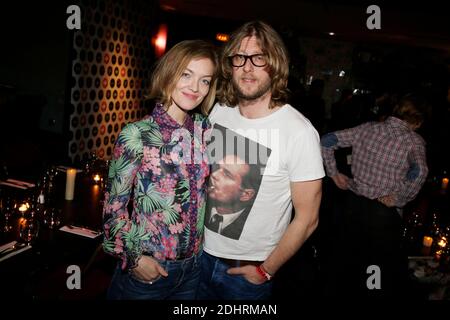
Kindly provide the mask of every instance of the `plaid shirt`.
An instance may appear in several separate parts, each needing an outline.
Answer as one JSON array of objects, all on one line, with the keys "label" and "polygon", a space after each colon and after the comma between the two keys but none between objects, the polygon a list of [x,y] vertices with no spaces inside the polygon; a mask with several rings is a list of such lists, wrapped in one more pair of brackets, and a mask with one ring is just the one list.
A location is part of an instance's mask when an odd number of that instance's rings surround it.
[{"label": "plaid shirt", "polygon": [[358,194],[373,199],[389,195],[396,195],[396,207],[402,207],[416,196],[426,179],[428,172],[426,161],[426,152],[424,140],[407,126],[406,122],[394,117],[390,117],[384,122],[368,122],[356,127],[326,134],[321,138],[322,153],[327,173],[330,178],[338,173],[333,150],[344,147],[352,147],[351,171],[353,176],[349,183],[349,189]]}]

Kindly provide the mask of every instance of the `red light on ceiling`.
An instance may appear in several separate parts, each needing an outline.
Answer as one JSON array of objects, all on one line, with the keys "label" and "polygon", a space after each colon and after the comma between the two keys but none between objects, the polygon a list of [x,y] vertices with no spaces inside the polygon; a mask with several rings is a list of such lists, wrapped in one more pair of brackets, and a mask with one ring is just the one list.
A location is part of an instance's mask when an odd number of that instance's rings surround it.
[{"label": "red light on ceiling", "polygon": [[154,45],[155,49],[155,54],[157,58],[161,57],[165,52],[166,48],[167,40],[168,29],[166,24],[161,24],[158,31],[156,35],[152,40],[152,44]]},{"label": "red light on ceiling", "polygon": [[227,42],[229,39],[229,35],[221,33],[217,33],[216,36],[216,40],[223,42]]}]

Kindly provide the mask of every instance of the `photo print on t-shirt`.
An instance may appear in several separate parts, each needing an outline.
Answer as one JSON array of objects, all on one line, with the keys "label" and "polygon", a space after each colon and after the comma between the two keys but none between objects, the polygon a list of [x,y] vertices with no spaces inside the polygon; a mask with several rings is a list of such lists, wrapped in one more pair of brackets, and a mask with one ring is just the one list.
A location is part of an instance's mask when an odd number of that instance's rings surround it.
[{"label": "photo print on t-shirt", "polygon": [[259,190],[266,165],[270,156],[271,149],[241,135],[216,123],[213,127],[208,145],[208,155],[211,166],[211,171],[207,193],[207,202],[205,218],[205,227],[228,238],[238,240],[240,236]]}]

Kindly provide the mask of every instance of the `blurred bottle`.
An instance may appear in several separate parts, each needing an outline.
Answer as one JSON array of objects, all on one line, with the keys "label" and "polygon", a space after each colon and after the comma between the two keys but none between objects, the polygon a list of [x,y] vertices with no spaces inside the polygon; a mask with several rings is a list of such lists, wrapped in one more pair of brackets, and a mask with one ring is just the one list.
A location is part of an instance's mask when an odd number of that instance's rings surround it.
[{"label": "blurred bottle", "polygon": [[45,181],[44,179],[37,183],[36,192],[34,198],[35,212],[37,219],[42,219],[45,214],[45,208],[46,192],[46,188]]},{"label": "blurred bottle", "polygon": [[37,192],[38,192],[38,201],[42,201],[43,199],[42,206],[45,202],[46,206],[51,206],[54,204],[55,182],[58,172],[55,166],[49,166],[45,172],[45,173],[41,179],[40,186]]},{"label": "blurred bottle", "polygon": [[38,204],[43,206],[45,203],[45,187],[42,187],[42,186],[38,189],[39,191],[38,190],[37,202]]},{"label": "blurred bottle", "polygon": [[439,213],[436,211],[435,210],[432,214],[431,221],[430,230],[429,232],[432,237],[436,240],[439,238],[441,229],[440,231],[439,217]]}]

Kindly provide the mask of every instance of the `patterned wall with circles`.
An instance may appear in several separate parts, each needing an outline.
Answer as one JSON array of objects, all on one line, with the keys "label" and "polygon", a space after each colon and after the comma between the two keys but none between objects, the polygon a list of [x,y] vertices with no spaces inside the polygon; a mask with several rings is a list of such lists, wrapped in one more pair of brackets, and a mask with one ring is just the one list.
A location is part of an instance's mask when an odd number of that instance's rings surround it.
[{"label": "patterned wall with circles", "polygon": [[81,30],[74,32],[72,58],[71,101],[69,132],[69,157],[76,163],[86,160],[94,151],[100,159],[110,159],[113,147],[120,131],[126,124],[140,119],[144,114],[144,96],[149,85],[150,70],[154,60],[154,55],[151,44],[152,20],[157,9],[157,1],[131,0],[114,1],[106,0],[85,0],[80,3],[81,15]]}]

